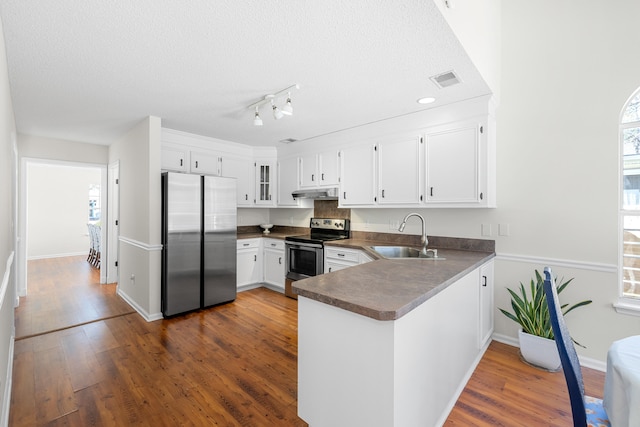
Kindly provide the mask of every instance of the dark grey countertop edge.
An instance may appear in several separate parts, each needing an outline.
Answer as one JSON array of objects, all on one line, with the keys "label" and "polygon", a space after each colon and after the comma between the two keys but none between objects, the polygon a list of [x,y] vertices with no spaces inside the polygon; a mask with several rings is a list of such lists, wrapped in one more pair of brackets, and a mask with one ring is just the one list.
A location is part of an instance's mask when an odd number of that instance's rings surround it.
[{"label": "dark grey countertop edge", "polygon": [[[393,321],[399,319],[442,291],[452,284],[495,257],[495,253],[487,253],[485,257],[470,265],[466,268],[435,287],[422,294],[403,306],[395,310],[388,310],[382,311],[320,293],[296,287],[294,281],[293,288],[293,292],[300,296],[304,297],[358,314],[380,321]],[[409,263],[413,260],[392,260],[395,262],[402,262]]]}]

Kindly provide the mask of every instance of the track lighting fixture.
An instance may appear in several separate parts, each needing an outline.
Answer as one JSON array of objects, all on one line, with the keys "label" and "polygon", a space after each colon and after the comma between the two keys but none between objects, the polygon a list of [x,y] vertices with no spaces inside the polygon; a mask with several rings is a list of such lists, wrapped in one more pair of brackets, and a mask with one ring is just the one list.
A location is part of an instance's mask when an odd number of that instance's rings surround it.
[{"label": "track lighting fixture", "polygon": [[[296,84],[272,94],[267,94],[260,100],[248,106],[249,109],[255,109],[254,118],[253,122],[255,126],[262,126],[263,122],[260,116],[259,111],[260,107],[266,104],[270,104],[274,118],[278,120],[286,115],[290,117],[293,113],[293,109],[291,99],[291,93],[292,89],[299,89],[299,85]],[[280,98],[282,98],[286,95],[286,101],[284,106],[280,108],[276,105],[276,101]]]}]

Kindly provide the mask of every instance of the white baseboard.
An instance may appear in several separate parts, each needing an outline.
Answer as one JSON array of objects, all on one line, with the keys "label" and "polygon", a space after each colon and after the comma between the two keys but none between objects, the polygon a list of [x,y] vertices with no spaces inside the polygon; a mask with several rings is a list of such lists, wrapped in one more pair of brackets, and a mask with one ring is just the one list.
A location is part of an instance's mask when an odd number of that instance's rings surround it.
[{"label": "white baseboard", "polygon": [[119,296],[120,296],[139,314],[148,322],[159,320],[163,318],[162,313],[157,313],[149,314],[124,292],[119,288],[117,292]]},{"label": "white baseboard", "polygon": [[[580,365],[585,367],[603,372],[606,372],[606,362],[591,358],[582,356],[577,356],[579,357]],[[513,337],[508,336],[501,334],[495,333],[491,336],[494,340],[511,346],[519,348],[519,344],[518,339]]]},{"label": "white baseboard", "polygon": [[79,252],[65,253],[53,254],[43,255],[31,256],[26,259],[29,261],[31,260],[48,259],[77,256],[88,256],[88,251],[83,251]]},{"label": "white baseboard", "polygon": [[8,426],[11,396],[12,384],[12,372],[14,355],[14,351],[15,333],[13,333],[10,339],[10,342],[8,356],[7,376],[4,382],[5,385],[4,390],[4,399],[2,403],[2,411],[0,421],[0,426]]}]

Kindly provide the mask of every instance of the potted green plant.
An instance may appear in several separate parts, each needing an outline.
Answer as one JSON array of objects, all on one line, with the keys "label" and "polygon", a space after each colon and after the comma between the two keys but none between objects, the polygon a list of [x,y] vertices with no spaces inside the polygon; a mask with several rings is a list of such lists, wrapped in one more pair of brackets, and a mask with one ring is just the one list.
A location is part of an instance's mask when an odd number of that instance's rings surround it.
[{"label": "potted green plant", "polygon": [[[525,361],[535,366],[551,371],[556,371],[560,369],[560,361],[549,316],[549,312],[543,287],[544,279],[536,269],[535,272],[535,280],[531,279],[528,292],[521,281],[518,293],[511,289],[507,288],[511,296],[511,305],[513,313],[500,308],[500,310],[505,316],[519,324],[521,328],[519,334],[520,352]],[[592,300],[585,300],[572,305],[562,303],[561,307],[564,316],[577,308],[592,303]],[[562,279],[558,283],[556,277],[558,295],[572,282],[573,278],[566,281]],[[574,340],[577,345],[583,346]]]}]

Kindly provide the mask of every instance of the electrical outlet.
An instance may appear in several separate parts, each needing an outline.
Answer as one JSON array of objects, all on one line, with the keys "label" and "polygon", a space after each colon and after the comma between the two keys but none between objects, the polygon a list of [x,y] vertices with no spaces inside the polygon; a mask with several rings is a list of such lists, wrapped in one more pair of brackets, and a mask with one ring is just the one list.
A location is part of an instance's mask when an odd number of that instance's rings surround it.
[{"label": "electrical outlet", "polygon": [[491,224],[482,224],[481,228],[481,232],[482,236],[487,236],[487,237],[492,235],[492,229]]},{"label": "electrical outlet", "polygon": [[398,220],[390,220],[389,223],[389,229],[397,231],[399,228],[400,224]]},{"label": "electrical outlet", "polygon": [[290,216],[289,219],[289,224],[292,225],[293,225],[293,216]]},{"label": "electrical outlet", "polygon": [[509,236],[510,234],[510,224],[506,223],[507,224],[499,224],[499,227],[498,232],[499,236]]}]

